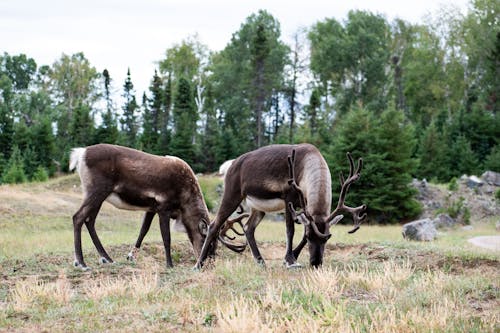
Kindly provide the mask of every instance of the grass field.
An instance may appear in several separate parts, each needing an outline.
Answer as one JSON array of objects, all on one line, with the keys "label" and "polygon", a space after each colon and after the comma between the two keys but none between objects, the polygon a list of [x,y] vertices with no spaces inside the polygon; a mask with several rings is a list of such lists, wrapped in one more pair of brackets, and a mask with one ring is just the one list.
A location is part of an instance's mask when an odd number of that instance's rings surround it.
[{"label": "grass field", "polygon": [[[71,217],[80,204],[81,196],[77,176],[67,176],[44,183],[0,187],[0,332],[90,332],[107,331],[134,332],[138,331],[159,332],[171,331],[248,332],[498,332],[500,328],[500,253],[477,248],[467,242],[469,237],[495,234],[495,219],[474,222],[472,231],[454,230],[443,232],[436,241],[425,243],[408,242],[402,239],[400,226],[363,226],[355,235],[348,235],[349,226],[336,226],[327,246],[323,268],[316,270],[309,269],[307,250],[298,259],[306,268],[287,271],[283,266],[285,231],[284,223],[265,220],[257,229],[256,238],[267,264],[266,269],[257,266],[248,250],[240,256],[219,246],[218,257],[200,272],[192,271],[195,260],[190,244],[184,234],[173,232],[173,255],[175,268],[166,270],[164,252],[158,225],[154,223],[136,263],[127,262],[125,258],[139,232],[141,213],[119,211],[106,203],[98,217],[96,228],[105,247],[116,262],[111,265],[97,265],[98,255],[87,233],[83,233],[84,257],[93,270],[85,272],[73,269],[73,237]],[[215,206],[218,198],[214,190],[220,182],[211,178],[201,179]],[[298,226],[296,241],[300,239],[302,230]]]}]

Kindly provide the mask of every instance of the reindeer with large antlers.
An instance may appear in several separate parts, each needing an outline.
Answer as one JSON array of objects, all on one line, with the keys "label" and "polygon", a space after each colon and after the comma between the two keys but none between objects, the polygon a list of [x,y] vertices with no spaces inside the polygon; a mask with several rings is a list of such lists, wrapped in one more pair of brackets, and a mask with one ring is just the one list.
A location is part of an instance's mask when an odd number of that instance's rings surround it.
[{"label": "reindeer with large antlers", "polygon": [[[233,162],[225,177],[225,188],[222,201],[214,221],[210,224],[207,235],[195,268],[201,268],[208,255],[208,250],[217,237],[227,245],[232,243],[227,239],[226,231],[232,228],[232,224],[225,221],[236,210],[244,198],[251,211],[251,214],[243,230],[255,260],[264,265],[264,261],[256,244],[254,234],[256,228],[266,213],[285,210],[287,239],[286,246],[285,263],[288,268],[299,266],[297,258],[305,244],[309,244],[310,264],[315,267],[322,265],[325,243],[331,237],[329,227],[339,222],[343,217],[342,212],[351,214],[355,225],[351,233],[356,231],[365,217],[366,205],[353,208],[344,205],[345,198],[350,185],[359,178],[362,166],[361,158],[356,169],[349,153],[350,171],[348,179],[341,176],[342,189],[336,209],[331,213],[331,177],[327,163],[317,148],[309,144],[297,145],[271,145],[243,154]],[[304,236],[300,244],[293,250],[294,221],[300,221],[305,227]],[[243,251],[247,245],[232,244],[232,249],[239,252]]]}]

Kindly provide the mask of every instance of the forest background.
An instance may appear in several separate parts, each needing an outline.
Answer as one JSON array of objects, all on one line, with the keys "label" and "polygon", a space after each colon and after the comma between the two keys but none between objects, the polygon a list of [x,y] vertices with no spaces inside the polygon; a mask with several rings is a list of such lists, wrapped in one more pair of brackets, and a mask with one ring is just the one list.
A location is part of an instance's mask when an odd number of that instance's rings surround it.
[{"label": "forest background", "polygon": [[365,165],[361,179],[351,190],[349,201],[367,203],[371,220],[385,223],[403,220],[419,215],[420,207],[414,197],[415,191],[410,185],[412,178],[423,178],[437,182],[447,182],[464,174],[480,174],[486,170],[500,172],[500,121],[499,116],[500,76],[500,2],[493,0],[472,0],[466,14],[451,10],[443,10],[424,24],[413,24],[400,19],[389,22],[384,16],[367,11],[352,10],[343,21],[329,17],[295,33],[292,44],[285,44],[281,38],[280,22],[270,13],[262,10],[250,15],[221,51],[213,52],[195,36],[190,36],[167,49],[151,79],[149,90],[140,95],[134,89],[133,74],[129,69],[125,82],[114,82],[112,73],[105,69],[96,69],[82,52],[69,55],[64,54],[51,65],[41,65],[28,55],[3,53],[0,57],[0,184],[42,180],[67,171],[70,148],[104,142],[123,145],[160,155],[176,155],[187,161],[196,172],[213,172],[225,161],[253,149],[267,144],[310,142],[318,147],[328,162],[333,175],[347,168],[346,151],[364,159]]}]

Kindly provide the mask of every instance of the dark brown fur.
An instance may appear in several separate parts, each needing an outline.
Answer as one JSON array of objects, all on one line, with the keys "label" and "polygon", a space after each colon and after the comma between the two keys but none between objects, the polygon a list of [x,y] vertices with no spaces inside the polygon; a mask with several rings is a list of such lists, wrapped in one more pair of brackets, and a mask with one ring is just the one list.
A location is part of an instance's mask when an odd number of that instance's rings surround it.
[{"label": "dark brown fur", "polygon": [[[99,144],[85,148],[84,158],[78,168],[84,192],[84,199],[81,207],[73,217],[75,236],[75,247],[76,265],[86,268],[81,249],[81,228],[84,223],[87,227],[95,246],[103,258],[103,262],[113,262],[102,246],[94,229],[95,219],[103,202],[107,199],[119,208],[142,210],[146,211],[142,230],[138,242],[139,246],[148,228],[154,215],[158,214],[160,221],[160,227],[165,246],[167,266],[172,266],[170,251],[170,235],[169,222],[170,218],[181,218],[197,256],[200,251],[205,237],[200,230],[200,226],[209,221],[208,212],[196,178],[188,164],[177,158],[156,156],[133,149],[109,144]],[[72,155],[72,165],[77,164]]]},{"label": "dark brown fur", "polygon": [[[244,154],[235,160],[227,172],[225,180],[225,189],[221,205],[214,221],[211,225],[196,267],[201,267],[208,254],[208,250],[211,242],[215,242],[215,238],[224,222],[238,207],[243,199],[251,197],[262,200],[281,199],[286,207],[290,201],[295,207],[299,207],[299,198],[296,191],[291,188],[288,182],[289,177],[288,157],[295,148],[297,164],[295,168],[296,180],[304,191],[307,202],[308,213],[312,216],[321,232],[327,231],[328,226],[327,219],[330,215],[331,199],[331,182],[329,170],[327,165],[317,148],[309,144],[301,144],[297,145],[270,145]],[[245,233],[255,259],[260,263],[264,263],[255,242],[254,231],[267,210],[252,209],[252,213],[246,225]],[[308,240],[311,257],[311,264],[316,267],[322,263],[325,240],[317,238],[307,227],[304,238]],[[286,264],[292,268],[296,264],[296,260],[304,244],[297,251],[292,250],[292,242],[294,231],[294,223],[287,209],[285,209],[287,236],[287,249],[285,259]],[[313,158],[318,163],[307,163],[307,159]],[[314,177],[310,175],[319,175]]]}]

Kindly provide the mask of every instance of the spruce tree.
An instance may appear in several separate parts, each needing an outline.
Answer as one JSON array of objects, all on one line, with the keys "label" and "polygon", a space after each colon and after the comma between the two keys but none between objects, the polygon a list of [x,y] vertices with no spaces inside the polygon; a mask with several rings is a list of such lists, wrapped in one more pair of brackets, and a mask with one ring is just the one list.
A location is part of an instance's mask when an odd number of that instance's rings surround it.
[{"label": "spruce tree", "polygon": [[1,176],[1,182],[10,184],[15,183],[22,183],[27,181],[26,174],[24,170],[24,163],[21,152],[17,146],[13,146],[12,153],[7,163]]},{"label": "spruce tree", "polygon": [[102,116],[102,123],[98,128],[96,132],[96,142],[101,143],[109,143],[113,144],[118,142],[118,131],[115,112],[113,102],[111,96],[111,78],[108,70],[106,68],[102,74],[104,81],[104,97],[106,105],[106,109]]},{"label": "spruce tree", "polygon": [[141,146],[140,147],[141,149],[151,153],[157,153],[156,151],[158,139],[158,134],[154,128],[154,117],[153,110],[149,106],[150,103],[145,93],[144,92],[142,99],[142,110],[143,108],[142,116],[142,131],[140,139]]},{"label": "spruce tree", "polygon": [[124,104],[122,108],[123,112],[123,116],[121,120],[121,144],[130,147],[136,147],[137,141],[137,127],[136,110],[138,107],[135,96],[134,90],[134,86],[132,82],[130,73],[130,69],[128,69],[126,79],[123,87],[124,91],[123,92]]},{"label": "spruce tree", "polygon": [[479,172],[477,159],[471,147],[470,141],[463,135],[459,135],[454,141],[451,147],[450,156],[450,169],[453,171],[452,176],[458,177],[464,174],[470,175]]},{"label": "spruce tree", "polygon": [[171,154],[181,158],[191,165],[195,162],[195,149],[193,141],[196,130],[196,126],[197,116],[194,104],[194,97],[192,93],[190,83],[186,79],[182,78],[179,81],[178,88],[175,99],[173,111],[174,121],[174,131],[171,144]]},{"label": "spruce tree", "polygon": [[12,98],[12,83],[8,77],[0,72],[0,89],[1,93],[0,100],[0,154],[3,158],[7,160],[10,156],[13,143],[14,127],[14,122],[11,102]]},{"label": "spruce tree", "polygon": [[419,163],[417,174],[419,178],[425,178],[429,180],[449,181],[448,160],[448,148],[446,142],[445,137],[438,129],[434,121],[427,129],[425,129],[421,139],[418,151]]},{"label": "spruce tree", "polygon": [[[391,223],[417,216],[420,210],[418,203],[414,199],[415,192],[410,186],[411,174],[415,169],[415,162],[411,157],[414,147],[413,128],[405,123],[401,112],[391,109],[384,111],[380,117],[375,117],[374,114],[362,108],[357,108],[343,115],[336,125],[334,134],[333,143],[325,154],[334,180],[341,170],[345,175],[348,171],[347,152],[351,153],[354,159],[363,158],[364,164],[360,180],[352,185],[345,202],[352,205],[362,203],[367,204],[369,216],[372,220],[384,223]],[[340,186],[338,182],[333,181],[333,203],[337,201],[340,190]]]}]

